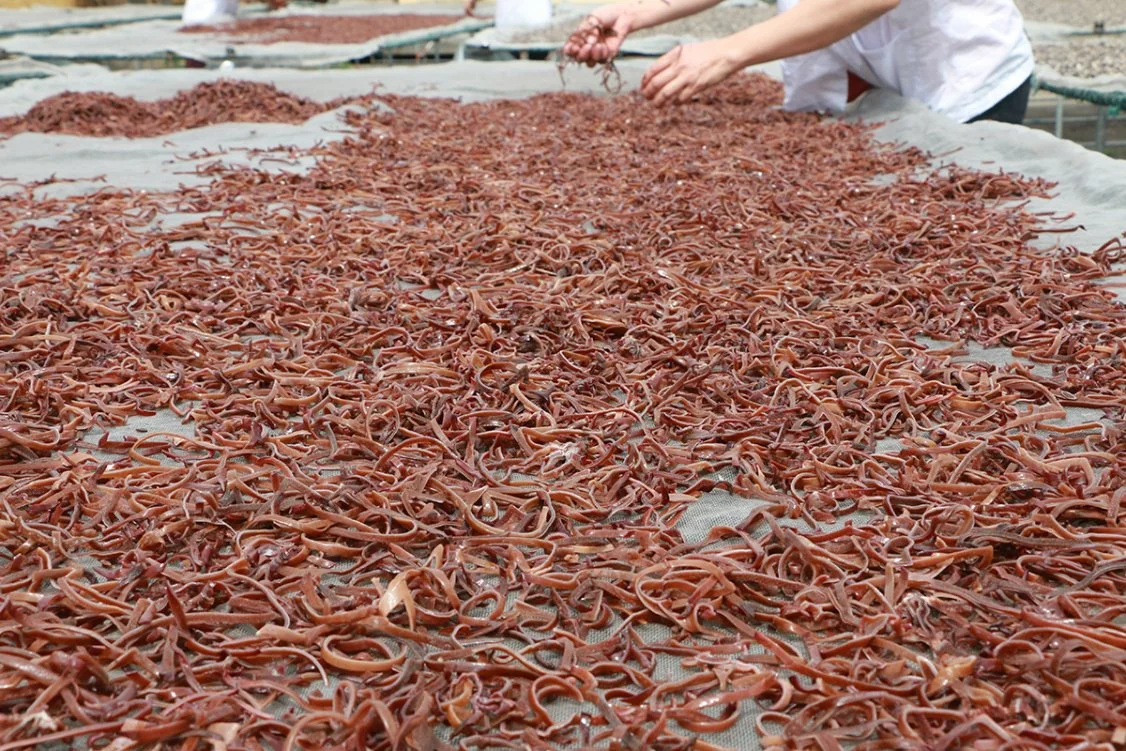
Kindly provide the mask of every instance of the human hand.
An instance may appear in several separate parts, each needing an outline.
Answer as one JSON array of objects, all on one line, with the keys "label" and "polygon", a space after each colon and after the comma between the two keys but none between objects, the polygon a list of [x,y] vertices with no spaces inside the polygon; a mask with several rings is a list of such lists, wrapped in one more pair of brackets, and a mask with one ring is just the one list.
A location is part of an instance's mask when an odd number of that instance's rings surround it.
[{"label": "human hand", "polygon": [[465,0],[464,5],[464,11],[466,16],[473,17],[474,13],[478,0]]},{"label": "human hand", "polygon": [[610,61],[618,54],[625,39],[632,29],[634,21],[629,12],[620,5],[607,5],[595,9],[583,22],[564,46],[563,51],[565,55],[589,66]]},{"label": "human hand", "polygon": [[730,42],[726,38],[679,46],[662,57],[649,69],[643,79],[641,89],[644,96],[659,107],[669,103],[684,103],[702,91],[722,81],[741,68]]}]

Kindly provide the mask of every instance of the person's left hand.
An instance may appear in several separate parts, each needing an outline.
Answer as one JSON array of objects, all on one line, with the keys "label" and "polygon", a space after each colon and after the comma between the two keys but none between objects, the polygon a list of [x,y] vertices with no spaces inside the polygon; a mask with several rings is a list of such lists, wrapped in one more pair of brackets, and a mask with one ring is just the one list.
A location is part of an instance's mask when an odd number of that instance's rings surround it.
[{"label": "person's left hand", "polygon": [[643,79],[641,89],[644,96],[659,106],[669,103],[684,103],[700,92],[724,80],[739,69],[729,41],[724,38],[679,46],[662,57],[652,66]]}]

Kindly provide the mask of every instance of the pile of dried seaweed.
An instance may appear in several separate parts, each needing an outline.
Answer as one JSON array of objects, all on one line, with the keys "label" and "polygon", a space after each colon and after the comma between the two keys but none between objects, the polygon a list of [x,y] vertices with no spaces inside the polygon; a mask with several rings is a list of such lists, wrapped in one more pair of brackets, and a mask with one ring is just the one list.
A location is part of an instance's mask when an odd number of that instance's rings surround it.
[{"label": "pile of dried seaweed", "polygon": [[341,99],[320,103],[279,90],[271,84],[225,79],[198,85],[167,99],[148,102],[104,92],[66,92],[46,98],[33,106],[23,115],[0,118],[0,133],[32,132],[98,136],[144,137],[162,135],[181,130],[228,122],[268,122],[301,123],[316,115],[362,98]]}]

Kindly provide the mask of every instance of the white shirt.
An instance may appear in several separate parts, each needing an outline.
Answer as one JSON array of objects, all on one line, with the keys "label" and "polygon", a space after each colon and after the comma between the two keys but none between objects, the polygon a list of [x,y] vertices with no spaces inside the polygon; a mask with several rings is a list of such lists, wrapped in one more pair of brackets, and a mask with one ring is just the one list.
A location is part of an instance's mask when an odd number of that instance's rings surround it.
[{"label": "white shirt", "polygon": [[[783,60],[782,67],[786,90],[784,107],[789,110],[842,112],[847,104],[847,74],[849,70],[875,87],[890,89],[962,123],[987,111],[1020,86],[1033,73],[1034,63],[1031,44],[1024,31],[1023,18],[1012,0],[901,0],[897,7],[852,35],[824,49]],[[779,13],[795,6],[799,0],[778,0]]]}]

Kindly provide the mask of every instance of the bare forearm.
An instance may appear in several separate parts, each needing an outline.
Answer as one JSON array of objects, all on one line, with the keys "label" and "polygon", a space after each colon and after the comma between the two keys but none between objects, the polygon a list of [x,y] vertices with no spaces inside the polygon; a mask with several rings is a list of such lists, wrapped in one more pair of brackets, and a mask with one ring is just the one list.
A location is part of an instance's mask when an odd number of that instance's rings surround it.
[{"label": "bare forearm", "polygon": [[897,6],[899,0],[802,0],[793,9],[728,37],[737,66],[742,67],[807,53],[830,45],[852,34]]},{"label": "bare forearm", "polygon": [[634,30],[653,27],[689,16],[718,5],[722,0],[629,0],[618,5],[623,11],[628,12],[633,21],[631,25]]}]

